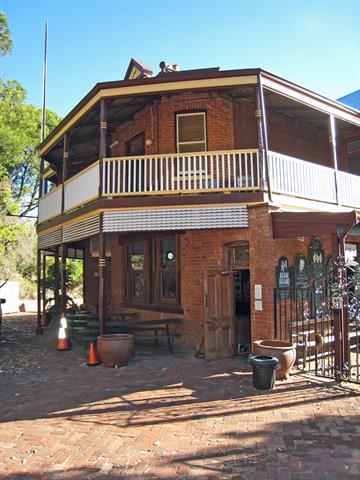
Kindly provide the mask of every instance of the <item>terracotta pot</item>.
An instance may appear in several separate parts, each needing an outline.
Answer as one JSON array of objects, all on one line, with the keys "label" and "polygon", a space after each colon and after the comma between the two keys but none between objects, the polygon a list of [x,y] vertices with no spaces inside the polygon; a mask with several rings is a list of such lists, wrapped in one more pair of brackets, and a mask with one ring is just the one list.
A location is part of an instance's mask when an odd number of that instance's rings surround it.
[{"label": "terracotta pot", "polygon": [[134,352],[134,336],[130,334],[107,334],[97,337],[97,349],[104,366],[109,367],[121,366],[127,364]]},{"label": "terracotta pot", "polygon": [[278,340],[260,340],[253,342],[253,346],[252,353],[254,356],[261,355],[265,355],[275,357],[279,360],[279,364],[276,370],[276,378],[277,380],[285,378],[295,362],[296,356],[296,347],[289,342],[282,341]]}]

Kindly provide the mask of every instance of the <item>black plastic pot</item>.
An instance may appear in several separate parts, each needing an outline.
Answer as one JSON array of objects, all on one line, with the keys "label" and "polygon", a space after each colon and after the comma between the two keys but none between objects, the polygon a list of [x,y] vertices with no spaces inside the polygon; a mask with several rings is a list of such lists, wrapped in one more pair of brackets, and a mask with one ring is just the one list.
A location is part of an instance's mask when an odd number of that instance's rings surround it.
[{"label": "black plastic pot", "polygon": [[265,390],[269,390],[274,388],[275,382],[275,371],[276,367],[279,363],[277,358],[269,356],[262,355],[250,357],[249,362],[252,366],[253,372],[253,384],[256,389]]}]

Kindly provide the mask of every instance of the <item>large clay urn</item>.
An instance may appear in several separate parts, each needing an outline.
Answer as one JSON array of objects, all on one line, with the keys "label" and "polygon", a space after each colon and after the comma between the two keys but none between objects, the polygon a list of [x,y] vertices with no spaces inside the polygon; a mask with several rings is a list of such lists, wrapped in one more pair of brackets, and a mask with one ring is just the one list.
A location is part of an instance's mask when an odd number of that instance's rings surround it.
[{"label": "large clay urn", "polygon": [[104,366],[108,367],[112,367],[126,365],[134,354],[134,336],[130,334],[107,334],[97,337],[97,349]]},{"label": "large clay urn", "polygon": [[296,355],[296,347],[289,342],[278,340],[258,340],[253,343],[252,353],[254,356],[263,355],[275,357],[280,361],[276,370],[276,378],[277,380],[286,378],[287,374],[295,363]]}]

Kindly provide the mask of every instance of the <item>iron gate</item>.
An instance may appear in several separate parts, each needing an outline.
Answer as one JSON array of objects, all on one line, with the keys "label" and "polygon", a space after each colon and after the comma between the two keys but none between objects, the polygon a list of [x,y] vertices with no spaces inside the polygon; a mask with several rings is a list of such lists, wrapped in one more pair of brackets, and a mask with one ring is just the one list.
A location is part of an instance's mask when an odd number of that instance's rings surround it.
[{"label": "iron gate", "polygon": [[345,380],[360,383],[360,268],[345,266],[342,262],[334,263],[334,269],[311,283],[311,288],[285,289],[274,289],[274,329],[276,338],[289,341],[296,345],[297,353],[297,367],[302,370],[312,372],[319,376]]}]

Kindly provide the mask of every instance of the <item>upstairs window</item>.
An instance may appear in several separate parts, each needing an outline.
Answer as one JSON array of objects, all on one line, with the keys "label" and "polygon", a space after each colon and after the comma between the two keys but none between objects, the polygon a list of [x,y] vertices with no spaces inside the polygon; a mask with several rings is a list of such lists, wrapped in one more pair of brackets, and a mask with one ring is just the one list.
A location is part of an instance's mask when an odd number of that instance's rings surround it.
[{"label": "upstairs window", "polygon": [[177,153],[206,151],[207,148],[206,143],[206,116],[205,112],[196,113],[176,114],[177,147]]}]

